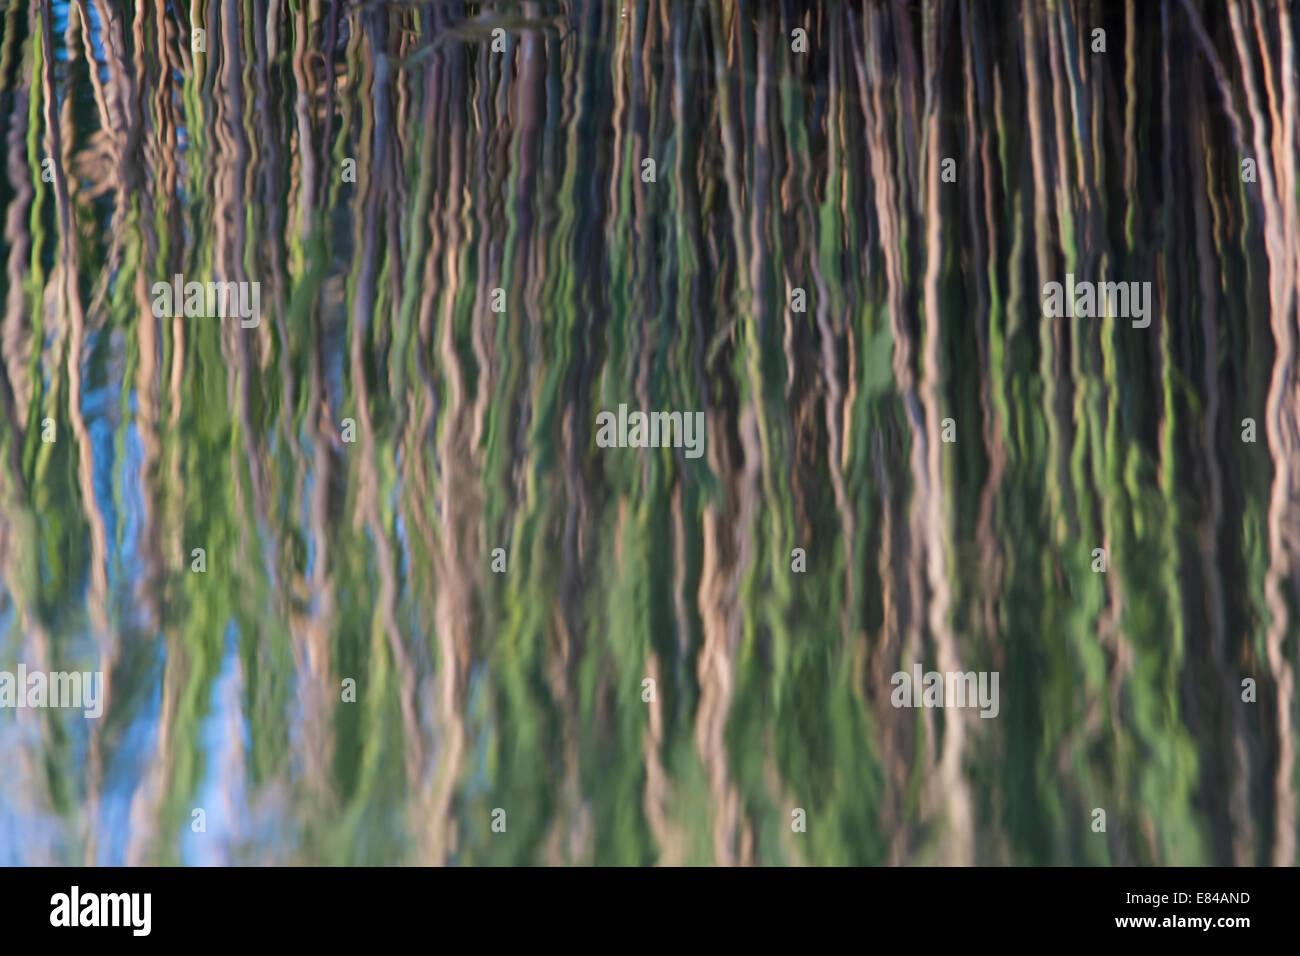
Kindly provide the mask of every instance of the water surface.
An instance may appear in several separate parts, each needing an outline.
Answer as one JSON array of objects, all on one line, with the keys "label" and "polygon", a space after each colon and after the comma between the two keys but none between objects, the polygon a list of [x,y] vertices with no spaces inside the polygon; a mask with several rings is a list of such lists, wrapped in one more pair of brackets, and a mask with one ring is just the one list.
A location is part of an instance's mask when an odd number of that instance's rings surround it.
[{"label": "water surface", "polygon": [[[665,0],[512,4],[9,1],[0,20],[1,207],[0,426],[0,669],[103,672],[104,716],[57,709],[0,711],[0,863],[921,864],[1293,864],[1296,854],[1297,283],[1300,241],[1294,5],[1149,2],[688,3]],[[705,449],[598,447],[596,418],[617,408],[704,414]],[[1044,318],[1042,289],[1067,277],[1152,284],[1147,317]],[[894,707],[890,676],[913,670],[999,674],[998,710]],[[261,322],[155,314],[154,283],[259,282]]]}]

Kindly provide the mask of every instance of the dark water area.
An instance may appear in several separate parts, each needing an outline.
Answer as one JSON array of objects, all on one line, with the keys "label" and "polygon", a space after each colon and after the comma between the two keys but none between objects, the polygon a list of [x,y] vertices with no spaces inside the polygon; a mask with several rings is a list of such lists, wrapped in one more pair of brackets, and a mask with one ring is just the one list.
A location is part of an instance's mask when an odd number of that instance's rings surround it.
[{"label": "dark water area", "polygon": [[[1297,345],[1300,262],[1300,138],[1294,3],[1150,0],[542,3],[146,2],[0,3],[0,259],[0,864],[1293,864],[1296,860],[1295,681],[1300,524]],[[81,707],[40,705],[22,673],[86,675]]]}]

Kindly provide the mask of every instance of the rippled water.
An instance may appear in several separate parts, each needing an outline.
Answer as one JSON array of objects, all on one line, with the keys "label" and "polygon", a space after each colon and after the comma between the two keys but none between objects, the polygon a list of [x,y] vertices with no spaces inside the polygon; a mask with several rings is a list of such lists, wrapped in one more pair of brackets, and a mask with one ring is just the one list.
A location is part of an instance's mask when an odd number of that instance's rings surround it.
[{"label": "rippled water", "polygon": [[[0,671],[101,673],[103,715],[67,708],[0,708],[0,863],[1083,863],[1293,863],[1296,857],[1297,319],[1300,231],[1294,5],[1148,2],[687,3],[670,0],[506,4],[14,2],[0,18],[0,205],[4,210],[0,390]],[[606,447],[597,423],[624,412],[702,413],[702,447]],[[1150,282],[1147,314],[1044,317],[1045,284]],[[895,673],[997,675],[990,707],[898,707]],[[186,315],[168,289],[186,282],[258,283],[255,316]]]}]

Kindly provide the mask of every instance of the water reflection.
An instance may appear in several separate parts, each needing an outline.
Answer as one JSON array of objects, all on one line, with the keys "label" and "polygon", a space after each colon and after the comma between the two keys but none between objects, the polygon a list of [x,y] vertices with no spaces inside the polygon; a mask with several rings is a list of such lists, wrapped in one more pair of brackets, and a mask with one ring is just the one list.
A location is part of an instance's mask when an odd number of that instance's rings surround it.
[{"label": "water reflection", "polygon": [[[1285,5],[1026,3],[799,4],[524,2],[504,12],[469,4],[51,3],[8,3],[0,27],[4,300],[0,350],[0,670],[102,671],[108,703],[99,721],[56,708],[0,710],[0,863],[1294,863],[1296,290],[1300,248],[1291,10]],[[1041,289],[1068,276],[1153,284],[1153,318],[1044,319]],[[596,416],[620,408],[704,413],[705,450],[597,446]],[[892,675],[998,672],[998,713],[894,705]],[[259,283],[260,322],[156,313],[154,283]]]}]

